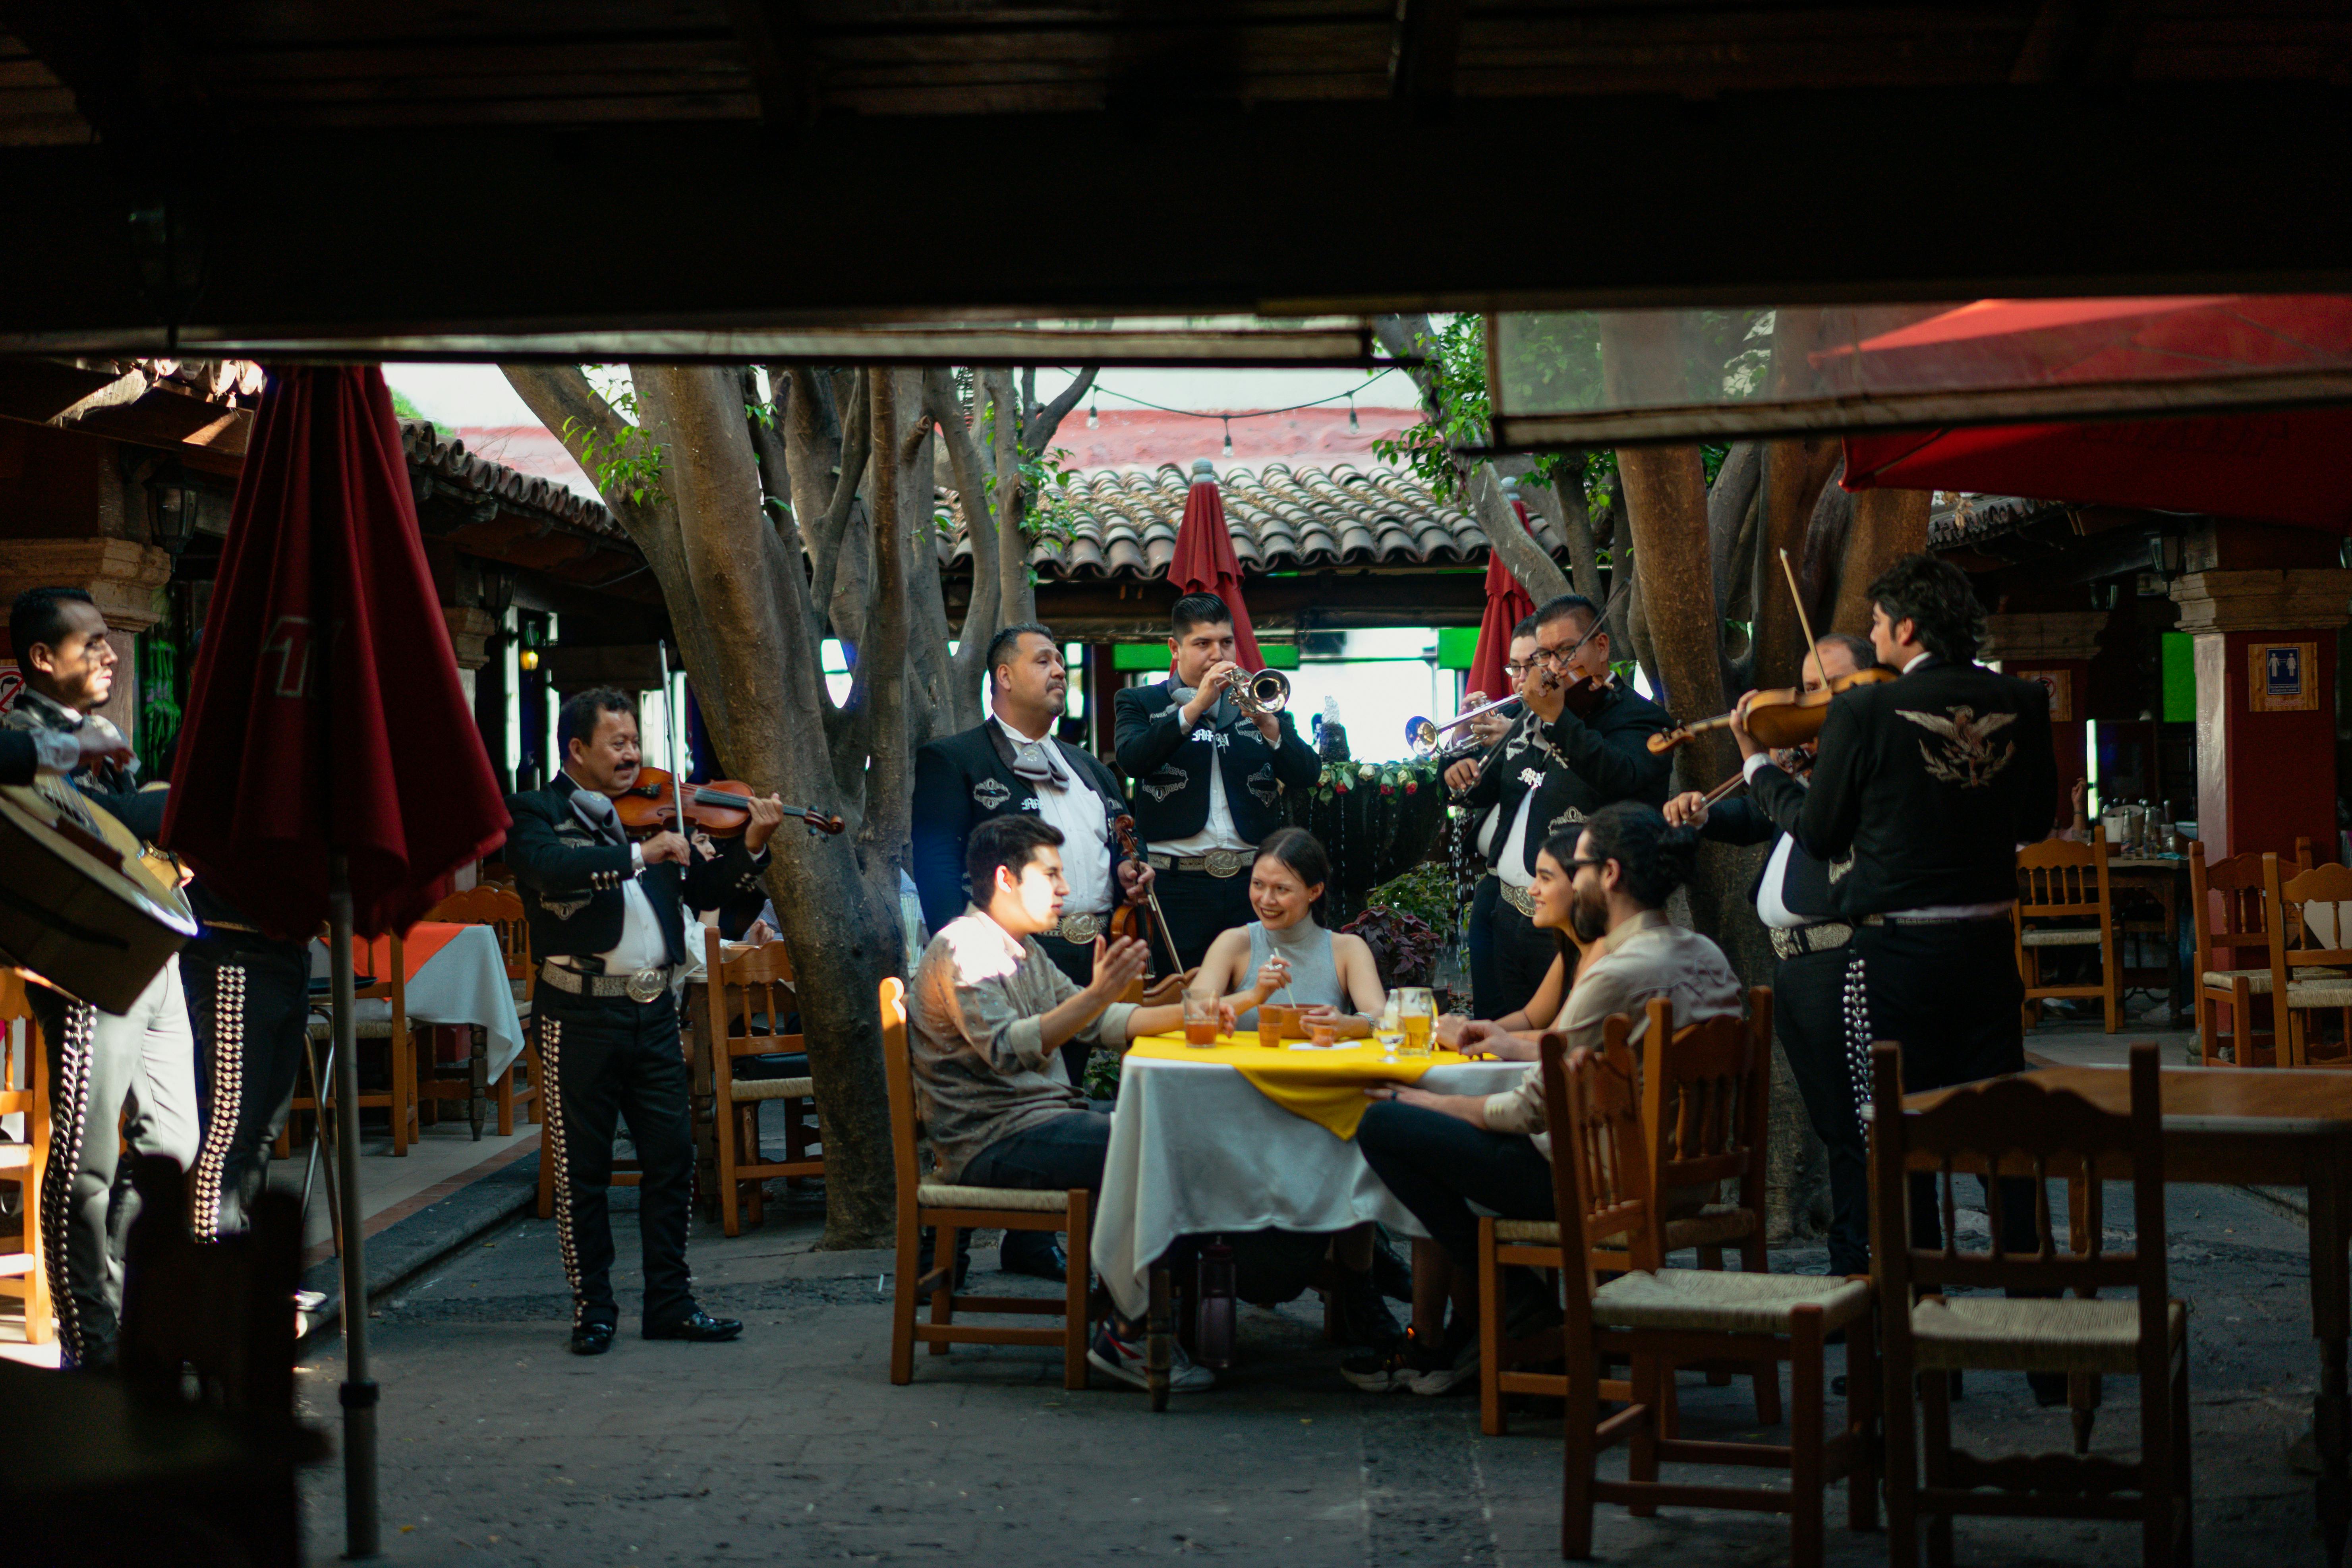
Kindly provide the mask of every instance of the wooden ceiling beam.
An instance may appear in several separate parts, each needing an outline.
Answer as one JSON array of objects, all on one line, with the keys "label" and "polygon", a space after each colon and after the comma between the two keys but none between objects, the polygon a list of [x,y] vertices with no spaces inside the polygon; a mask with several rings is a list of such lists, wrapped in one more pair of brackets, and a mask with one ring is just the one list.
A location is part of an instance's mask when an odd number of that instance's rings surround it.
[{"label": "wooden ceiling beam", "polygon": [[1397,0],[1391,60],[1391,92],[1402,101],[1433,106],[1449,100],[1454,95],[1456,68],[1462,43],[1466,0]]}]

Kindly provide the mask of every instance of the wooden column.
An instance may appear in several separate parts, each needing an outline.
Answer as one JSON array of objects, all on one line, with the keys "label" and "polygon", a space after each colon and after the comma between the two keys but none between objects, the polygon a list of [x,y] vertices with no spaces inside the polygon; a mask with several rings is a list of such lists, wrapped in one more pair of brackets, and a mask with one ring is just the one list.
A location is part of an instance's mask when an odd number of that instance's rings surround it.
[{"label": "wooden column", "polygon": [[1113,708],[1114,695],[1120,686],[1120,677],[1115,666],[1115,645],[1108,642],[1090,642],[1085,646],[1084,689],[1088,721],[1089,744],[1097,758],[1118,772],[1114,745],[1115,718]]},{"label": "wooden column", "polygon": [[2352,616],[2352,571],[2330,566],[2203,571],[2181,576],[2170,589],[2182,612],[2179,629],[2193,637],[2198,694],[2199,832],[2210,858],[2253,850],[2292,855],[2297,837],[2308,837],[2322,860],[2336,859],[2337,839],[2335,734],[2337,632]]},{"label": "wooden column", "polygon": [[2071,789],[2076,779],[2088,777],[2090,762],[2086,755],[2087,667],[2111,616],[2107,610],[1994,614],[1986,616],[1988,635],[1979,658],[2000,662],[2005,674],[2039,680],[2050,691],[2053,743],[2058,765],[2053,821],[2062,828],[2071,823]]}]

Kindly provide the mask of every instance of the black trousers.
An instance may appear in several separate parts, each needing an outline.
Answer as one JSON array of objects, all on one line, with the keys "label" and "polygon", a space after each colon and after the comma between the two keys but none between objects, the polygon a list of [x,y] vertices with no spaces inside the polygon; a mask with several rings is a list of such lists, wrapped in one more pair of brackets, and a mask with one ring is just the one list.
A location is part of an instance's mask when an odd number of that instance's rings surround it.
[{"label": "black trousers", "polygon": [[274,1143],[285,1128],[303,1056],[310,1015],[307,945],[246,933],[216,932],[184,946],[180,957],[188,1011],[196,1046],[197,1082],[204,1130],[193,1179],[193,1226],[199,1237],[218,1237],[246,1230],[247,1211],[264,1186]]},{"label": "black trousers", "polygon": [[1536,994],[1559,950],[1554,934],[1538,927],[1502,896],[1500,879],[1491,872],[1479,881],[1474,893],[1468,933],[1475,1016],[1492,1020],[1523,1009]]},{"label": "black trousers", "polygon": [[1867,1226],[1868,1177],[1865,1138],[1847,1060],[1842,1005],[1849,956],[1843,948],[1781,959],[1775,967],[1773,1005],[1775,1029],[1811,1123],[1825,1145],[1832,1212],[1828,1244],[1832,1274],[1866,1273],[1870,1256]]},{"label": "black trousers", "polygon": [[614,1250],[609,1217],[609,1191],[616,1124],[625,1121],[642,1169],[639,1189],[645,1324],[665,1328],[696,1310],[685,1255],[694,1175],[688,1078],[674,1003],[667,991],[652,1004],[573,995],[541,983],[534,988],[533,1022],[548,1078],[547,1142],[555,1164],[554,1188],[559,1245],[574,1300],[574,1324],[619,1321],[611,1279]]},{"label": "black trousers", "polygon": [[[959,1180],[969,1184],[1049,1191],[1082,1187],[1099,1193],[1110,1132],[1110,1101],[1094,1101],[1090,1110],[1073,1111],[989,1144],[968,1161]],[[1000,1244],[1000,1266],[1008,1268],[1042,1258],[1055,1244],[1057,1232],[1007,1230]],[[969,1266],[971,1232],[960,1231],[957,1237],[958,1289]],[[933,1232],[925,1229],[919,1257],[927,1271],[932,1256]]]},{"label": "black trousers", "polygon": [[[1848,952],[1846,1005],[1849,1061],[1856,1107],[1869,1103],[1871,1045],[1875,1040],[1896,1041],[1902,1047],[1902,1088],[1906,1094],[2022,1070],[2022,981],[2016,969],[2011,926],[2006,918],[1948,922],[1861,926]],[[2007,1178],[2000,1183],[2004,1232],[2018,1247],[2038,1235],[2036,1212],[2046,1197],[2031,1179]],[[1910,1180],[1910,1230],[1913,1246],[1930,1248],[1941,1243],[1940,1215],[1932,1176],[1922,1173]]]},{"label": "black trousers", "polygon": [[1155,875],[1155,888],[1183,968],[1198,967],[1214,939],[1227,930],[1246,925],[1255,918],[1248,895],[1249,878],[1246,869],[1220,879],[1202,871],[1160,870]]},{"label": "black trousers", "polygon": [[1393,1101],[1371,1104],[1359,1124],[1356,1142],[1370,1168],[1461,1270],[1475,1269],[1477,1222],[1471,1203],[1508,1219],[1551,1219],[1556,1213],[1551,1164],[1528,1136],[1485,1131],[1446,1113]]}]

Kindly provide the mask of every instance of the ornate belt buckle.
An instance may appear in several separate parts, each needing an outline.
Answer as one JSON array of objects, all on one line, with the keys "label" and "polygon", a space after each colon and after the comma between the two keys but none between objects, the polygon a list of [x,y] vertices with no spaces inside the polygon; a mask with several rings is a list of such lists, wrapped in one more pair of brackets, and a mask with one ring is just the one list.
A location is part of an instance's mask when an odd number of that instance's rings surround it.
[{"label": "ornate belt buckle", "polygon": [[1238,873],[1244,868],[1244,858],[1242,852],[1220,848],[1211,850],[1203,857],[1206,871],[1213,877],[1228,878]]},{"label": "ornate belt buckle", "polygon": [[1064,918],[1061,923],[1063,940],[1079,945],[1091,941],[1104,930],[1101,917],[1091,913],[1083,913]]},{"label": "ornate belt buckle", "polygon": [[648,968],[634,972],[625,981],[625,993],[632,1000],[640,1004],[650,1004],[668,989],[669,978],[667,969]]}]

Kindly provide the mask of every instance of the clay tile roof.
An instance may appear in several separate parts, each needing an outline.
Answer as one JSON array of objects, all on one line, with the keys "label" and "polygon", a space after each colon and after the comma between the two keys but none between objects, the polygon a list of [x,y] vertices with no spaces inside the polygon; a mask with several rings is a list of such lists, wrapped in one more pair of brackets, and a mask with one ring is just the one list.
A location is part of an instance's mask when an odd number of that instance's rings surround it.
[{"label": "clay tile roof", "polygon": [[1954,549],[2008,534],[2064,510],[2063,503],[2017,497],[1937,492],[1932,506],[1928,531],[1929,549],[1937,551]]},{"label": "clay tile roof", "polygon": [[[1463,506],[1438,500],[1415,477],[1399,470],[1338,462],[1325,468],[1269,463],[1257,469],[1228,466],[1217,477],[1235,551],[1244,573],[1381,566],[1480,564],[1487,556],[1487,537]],[[1171,462],[1152,471],[1103,470],[1074,474],[1057,510],[1058,532],[1039,537],[1029,558],[1041,577],[1060,580],[1160,578],[1171,560],[1189,489],[1188,472]],[[937,494],[942,561],[968,568],[970,550],[961,507],[951,489]],[[1565,541],[1549,521],[1535,518],[1535,535],[1555,556],[1565,558]]]},{"label": "clay tile roof", "polygon": [[415,482],[420,476],[478,497],[495,500],[509,510],[540,513],[578,531],[627,542],[625,531],[603,504],[543,477],[528,475],[468,452],[462,441],[443,438],[429,421],[401,420],[403,447]]}]

